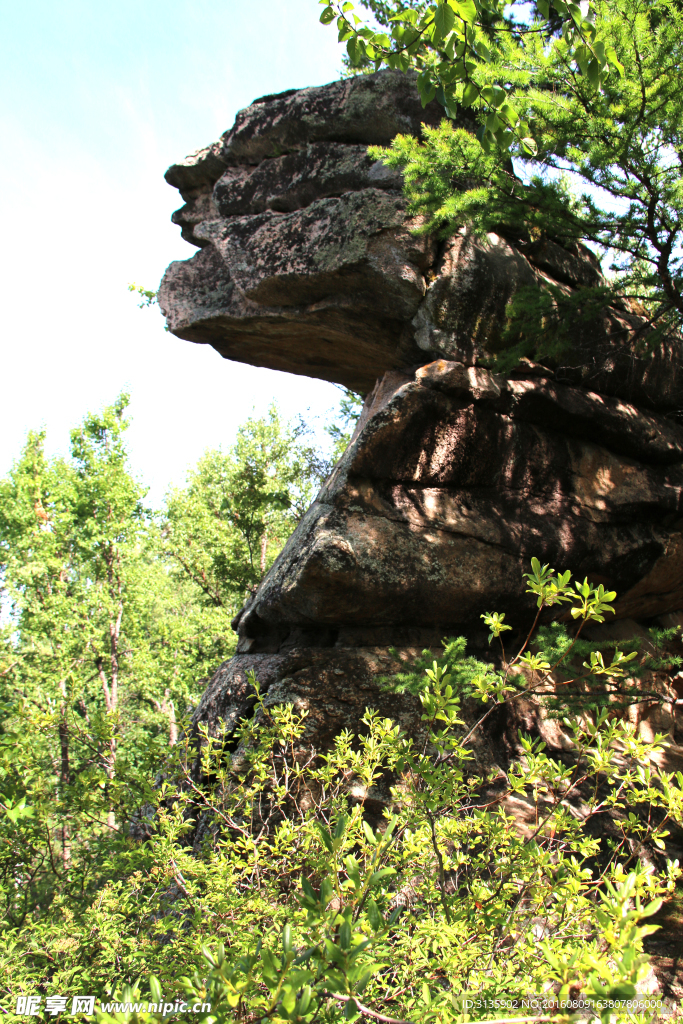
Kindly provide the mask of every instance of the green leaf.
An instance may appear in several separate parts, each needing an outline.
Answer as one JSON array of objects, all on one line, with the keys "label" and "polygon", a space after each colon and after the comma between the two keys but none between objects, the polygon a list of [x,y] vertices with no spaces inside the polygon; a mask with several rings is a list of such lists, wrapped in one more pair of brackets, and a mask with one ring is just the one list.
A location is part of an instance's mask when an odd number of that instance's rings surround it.
[{"label": "green leaf", "polygon": [[434,23],[437,31],[441,38],[445,37],[453,28],[455,21],[455,15],[448,3],[442,3],[437,6],[434,16]]},{"label": "green leaf", "polygon": [[310,902],[314,903],[318,902],[317,896],[308,878],[304,876],[301,879],[301,887],[305,896]]},{"label": "green leaf", "polygon": [[349,999],[345,1004],[343,1014],[345,1019],[348,1021],[354,1020],[359,1014],[357,1006],[353,999]]},{"label": "green leaf", "polygon": [[348,821],[348,817],[342,813],[339,818],[336,824],[333,835],[335,839],[340,839],[344,834]]},{"label": "green leaf", "polygon": [[351,939],[352,935],[351,926],[348,920],[344,920],[339,930],[339,939],[342,950],[348,950],[351,945]]},{"label": "green leaf", "polygon": [[480,90],[473,82],[469,82],[465,87],[461,101],[463,107],[470,107],[478,98],[480,94]]},{"label": "green leaf", "polygon": [[383,878],[396,874],[396,870],[391,867],[385,867],[373,873],[370,879],[369,884],[370,886],[374,886],[380,883]]},{"label": "green leaf", "polygon": [[481,40],[477,39],[476,44],[476,48],[477,54],[483,61],[487,63],[491,63],[493,59],[491,52],[489,49]]},{"label": "green leaf", "polygon": [[605,49],[605,55],[610,65],[615,67],[619,74],[619,76],[623,78],[624,74],[624,65],[619,60],[616,52],[613,46],[607,46]]},{"label": "green leaf", "polygon": [[510,126],[514,127],[519,119],[518,111],[509,103],[504,103],[500,110],[501,116],[505,117]]},{"label": "green leaf", "polygon": [[313,992],[310,985],[306,985],[303,989],[295,1008],[297,1017],[304,1017],[307,1013],[311,1004]]},{"label": "green leaf", "polygon": [[325,827],[318,823],[317,827],[322,840],[328,852],[333,853],[334,851],[334,847],[332,838],[329,832]]},{"label": "green leaf", "polygon": [[[207,962],[213,967],[217,967],[217,963],[212,953],[208,947],[202,944],[202,953]],[[155,981],[157,985],[159,984],[156,978],[150,980],[150,986],[152,985],[152,981]]]},{"label": "green leaf", "polygon": [[363,41],[355,35],[347,41],[346,47],[348,56],[352,66],[358,66],[361,62],[365,53]]},{"label": "green leaf", "polygon": [[26,805],[26,798],[24,797],[15,805],[7,807],[5,812],[8,818],[14,823],[15,823],[21,819],[34,817],[34,808]]},{"label": "green leaf", "polygon": [[377,844],[378,840],[368,822],[363,819],[362,823],[362,827],[366,838],[370,845],[374,846]]},{"label": "green leaf", "polygon": [[366,912],[368,920],[375,931],[379,931],[382,927],[384,922],[381,914],[374,900],[370,899],[368,902]]},{"label": "green leaf", "polygon": [[321,13],[319,20],[323,24],[327,25],[331,23],[335,18],[335,14],[334,10],[331,6],[327,6]]},{"label": "green leaf", "polygon": [[455,6],[458,14],[463,20],[469,24],[475,24],[477,17],[477,10],[473,0],[459,0]]}]

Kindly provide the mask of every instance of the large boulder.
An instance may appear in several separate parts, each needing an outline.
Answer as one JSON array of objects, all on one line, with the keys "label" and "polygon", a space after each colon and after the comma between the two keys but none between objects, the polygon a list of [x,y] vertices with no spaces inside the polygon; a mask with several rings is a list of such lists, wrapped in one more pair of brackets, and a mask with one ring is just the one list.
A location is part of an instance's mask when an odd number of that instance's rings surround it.
[{"label": "large boulder", "polygon": [[422,123],[437,124],[442,111],[434,102],[423,110],[411,76],[386,71],[325,86],[261,98],[239,113],[234,127],[217,142],[168,169],[166,180],[179,189],[186,205],[173,216],[186,239],[202,249],[193,259],[170,265],[158,295],[172,333],[192,341],[211,344],[226,358],[327,379],[361,391],[369,391],[384,370],[422,361],[410,327],[427,290],[426,276],[437,256],[433,240],[412,234],[413,222],[406,216],[400,177],[367,155],[368,144],[388,144],[397,133],[420,133]]},{"label": "large boulder", "polygon": [[[632,633],[635,619],[650,619],[683,607],[683,426],[615,399],[552,382],[529,367],[527,378],[506,379],[479,368],[440,359],[409,374],[391,370],[369,395],[354,439],[258,589],[233,622],[239,634],[238,653],[209,683],[194,720],[233,727],[254,705],[248,672],[255,671],[269,703],[289,702],[309,713],[306,742],[323,749],[336,733],[357,723],[367,705],[419,730],[420,720],[413,702],[387,695],[377,681],[429,646],[438,651],[443,636],[466,634],[481,654],[485,649],[481,611],[502,611],[519,631],[534,618],[533,599],[523,592],[522,576],[533,556],[618,591],[616,617]],[[520,723],[514,715],[492,736],[481,738],[480,759],[500,761]],[[535,723],[527,708],[525,729]]]},{"label": "large boulder", "polygon": [[[436,104],[420,107],[413,79],[397,72],[384,72],[254,101],[221,140],[172,167],[166,175],[186,202],[173,218],[199,253],[168,268],[158,295],[172,333],[213,346],[226,358],[338,382],[368,396],[353,441],[275,563],[234,623],[239,635],[238,655],[208,685],[195,719],[234,725],[255,702],[247,673],[256,671],[269,701],[302,702],[310,713],[307,740],[320,750],[340,728],[352,728],[367,704],[420,728],[415,707],[385,695],[376,675],[449,634],[466,633],[476,639],[482,611],[504,611],[520,629],[533,609],[520,581],[532,556],[619,591],[617,616],[624,622],[670,614],[683,607],[683,430],[675,416],[683,401],[683,351],[679,337],[648,342],[643,320],[627,302],[581,308],[585,287],[598,296],[605,285],[597,259],[581,246],[493,235],[482,241],[464,232],[444,242],[429,236],[407,214],[399,177],[367,154],[368,143],[387,144],[398,131],[416,134],[442,116]],[[504,376],[483,365],[516,340],[510,332],[510,300],[540,293],[573,301],[578,325],[567,349],[521,362]]]},{"label": "large boulder", "polygon": [[403,328],[416,313],[426,291],[425,277],[435,248],[429,238],[414,238],[405,219],[401,195],[376,188],[315,200],[310,206],[284,215],[267,210],[260,214],[207,221],[194,227],[194,235],[207,244],[193,259],[171,265],[160,290],[160,303],[167,314],[170,329],[180,337],[210,343],[226,357],[248,363],[332,380],[356,390],[368,391],[374,385],[377,368],[417,363],[421,354]]}]

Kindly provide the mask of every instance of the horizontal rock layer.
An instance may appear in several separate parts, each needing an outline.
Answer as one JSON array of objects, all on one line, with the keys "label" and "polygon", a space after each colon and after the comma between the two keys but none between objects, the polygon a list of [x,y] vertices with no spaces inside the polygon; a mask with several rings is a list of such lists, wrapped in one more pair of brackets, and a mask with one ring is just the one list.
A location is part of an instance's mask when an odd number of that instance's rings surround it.
[{"label": "horizontal rock layer", "polygon": [[[413,698],[386,693],[378,683],[427,646],[438,651],[442,637],[465,633],[483,654],[480,612],[498,610],[516,628],[528,627],[536,607],[521,583],[531,557],[619,591],[615,617],[624,637],[644,632],[634,619],[661,616],[683,605],[683,427],[623,402],[532,376],[525,380],[507,380],[482,369],[439,359],[411,375],[389,372],[369,396],[354,440],[255,594],[233,623],[240,636],[237,656],[221,667],[209,684],[194,717],[216,729],[225,725],[230,732],[241,718],[252,713],[255,697],[247,673],[255,672],[268,705],[285,702],[308,715],[302,745],[324,750],[341,729],[356,730],[367,706],[395,720],[407,732],[419,737],[420,719]],[[506,768],[517,749],[517,728],[539,732],[551,746],[564,740],[526,703],[490,720],[486,730],[472,739],[479,764]],[[611,620],[592,633],[612,636],[617,623]]]},{"label": "horizontal rock layer", "polygon": [[285,642],[288,628],[416,626],[443,635],[471,627],[483,610],[506,611],[519,621],[531,608],[531,601],[520,600],[522,574],[533,556],[582,578],[586,574],[619,592],[623,615],[654,615],[683,605],[681,548],[683,521],[683,428],[619,401],[539,379],[507,381],[483,370],[441,360],[417,371],[414,379],[395,373],[387,376],[369,400],[364,425],[238,621],[242,650],[272,650]]}]

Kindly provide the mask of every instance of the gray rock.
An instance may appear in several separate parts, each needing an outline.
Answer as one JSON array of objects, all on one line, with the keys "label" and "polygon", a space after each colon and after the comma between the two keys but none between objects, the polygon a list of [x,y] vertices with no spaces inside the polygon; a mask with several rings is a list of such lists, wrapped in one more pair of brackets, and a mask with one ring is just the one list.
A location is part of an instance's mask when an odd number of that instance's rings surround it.
[{"label": "gray rock", "polygon": [[165,174],[165,180],[171,185],[183,193],[192,191],[207,185],[211,186],[218,180],[226,165],[226,160],[222,153],[222,145],[219,141],[194,152],[178,163],[170,167]]},{"label": "gray rock", "polygon": [[[521,288],[545,289],[571,297],[578,286],[601,287],[604,283],[596,257],[585,247],[544,238],[533,241],[492,235],[480,240],[463,232],[444,244],[414,233],[420,224],[410,219],[400,192],[401,176],[367,156],[367,143],[386,144],[399,132],[419,134],[422,124],[437,124],[443,111],[433,103],[422,109],[412,76],[387,71],[262,99],[239,113],[234,126],[222,139],[169,169],[165,178],[181,191],[185,204],[173,217],[186,239],[204,250],[200,257],[170,265],[159,291],[159,302],[174,335],[213,346],[226,358],[327,379],[365,393],[388,371],[410,368],[441,358],[471,365],[486,363],[517,339],[508,337],[509,304]],[[679,338],[665,338],[649,350],[641,318],[623,301],[587,319],[579,316],[569,346],[558,356],[544,359],[546,370],[561,381],[652,408],[672,411],[683,405],[683,347]]]},{"label": "gray rock", "polygon": [[492,235],[483,242],[463,232],[446,243],[439,261],[433,272],[430,287],[412,323],[416,343],[423,353],[423,363],[439,356],[471,365],[492,355],[500,348],[502,335],[506,322],[506,307],[518,289],[539,284],[537,272],[525,257],[505,239]]},{"label": "gray rock", "polygon": [[417,311],[426,289],[425,275],[434,257],[434,241],[424,236],[414,237],[404,213],[404,200],[397,193],[371,188],[313,202],[310,206],[285,215],[268,211],[250,216],[210,220],[194,228],[194,235],[206,246],[193,259],[170,265],[158,294],[172,333],[191,341],[211,344],[227,358],[286,371],[296,364],[298,373],[332,380],[358,390],[369,390],[374,384],[378,366],[399,366],[418,361],[421,355],[403,329]]},{"label": "gray rock", "polygon": [[350,78],[321,87],[292,91],[275,96],[264,97],[238,113],[234,127],[222,137],[222,153],[228,162],[241,164],[258,163],[262,160],[298,150],[314,142],[341,142],[349,144],[363,144],[388,145],[397,134],[418,134],[423,123],[437,125],[443,117],[443,109],[433,102],[423,109],[417,93],[414,76],[388,70],[373,74]]},{"label": "gray rock", "polygon": [[272,210],[278,212],[290,212],[308,206],[316,200],[368,188],[391,189],[400,193],[402,186],[402,176],[389,168],[381,161],[374,161],[368,156],[367,147],[326,142],[312,144],[297,152],[284,156],[263,161],[247,174],[243,168],[228,168],[215,185],[213,196],[221,217],[241,216]]}]

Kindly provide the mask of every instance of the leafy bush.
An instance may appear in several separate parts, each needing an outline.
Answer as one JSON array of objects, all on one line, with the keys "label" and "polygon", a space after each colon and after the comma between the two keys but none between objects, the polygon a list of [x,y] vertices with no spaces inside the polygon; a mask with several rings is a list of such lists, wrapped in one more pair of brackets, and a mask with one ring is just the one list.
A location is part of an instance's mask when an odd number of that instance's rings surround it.
[{"label": "leafy bush", "polygon": [[[451,641],[427,669],[398,677],[393,685],[416,694],[416,729],[412,736],[369,709],[356,736],[343,732],[329,752],[317,756],[303,744],[305,717],[288,706],[268,708],[258,694],[255,717],[241,723],[236,737],[185,732],[157,765],[157,774],[140,773],[131,832],[87,837],[90,874],[81,875],[78,890],[65,888],[48,908],[4,932],[3,983],[12,995],[68,991],[74,980],[107,1003],[98,1010],[99,1021],[162,1020],[160,1002],[205,1007],[191,1019],[312,1022],[371,1018],[436,1021],[500,1018],[494,1002],[504,996],[631,996],[648,970],[642,939],[655,928],[645,921],[675,887],[680,867],[665,857],[668,831],[683,824],[683,775],[671,776],[656,766],[664,736],[647,743],[607,704],[562,722],[567,750],[551,757],[539,739],[520,735],[521,755],[504,775],[477,765],[472,739],[493,711],[531,694],[547,695],[550,676],[579,650],[578,635],[586,622],[602,620],[616,597],[534,563],[526,585],[538,597],[538,618],[546,607],[567,601],[580,630],[568,643],[549,627],[530,636],[514,659],[502,652],[501,669],[467,656],[464,641]],[[2,822],[3,847],[20,848],[38,821],[27,804],[6,809]],[[636,657],[616,649],[610,660],[589,651],[586,670],[608,684],[622,680]],[[501,613],[484,616],[496,643],[508,628]],[[592,836],[586,824],[609,813],[610,835]],[[465,725],[465,706],[479,708],[475,720]],[[463,1006],[468,993],[477,993],[474,1007]],[[123,1009],[122,1002],[140,1002],[137,1010]]]}]

